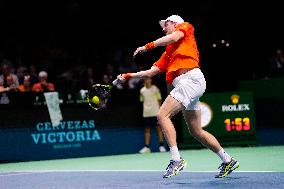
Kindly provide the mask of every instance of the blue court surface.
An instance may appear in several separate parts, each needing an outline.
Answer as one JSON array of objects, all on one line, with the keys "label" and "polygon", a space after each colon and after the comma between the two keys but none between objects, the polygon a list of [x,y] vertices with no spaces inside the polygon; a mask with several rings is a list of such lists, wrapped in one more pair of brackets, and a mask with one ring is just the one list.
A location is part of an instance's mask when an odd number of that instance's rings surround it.
[{"label": "blue court surface", "polygon": [[106,188],[115,189],[146,189],[169,188],[174,189],[178,188],[201,189],[209,189],[214,188],[223,189],[227,188],[232,189],[284,189],[284,168],[283,164],[284,146],[269,146],[265,147],[248,147],[226,148],[230,154],[234,154],[240,163],[240,167],[225,178],[219,179],[214,178],[217,171],[220,161],[217,156],[207,149],[195,150],[181,150],[182,157],[188,160],[189,164],[180,174],[167,179],[161,178],[169,161],[170,153],[133,154],[109,156],[51,160],[11,163],[4,163],[0,164],[0,189],[102,189]]},{"label": "blue court surface", "polygon": [[215,172],[183,172],[176,176],[168,179],[162,179],[162,171],[37,171],[33,172],[8,172],[0,174],[0,189],[30,189],[34,188],[43,189],[89,189],[94,188],[98,189],[102,188],[125,189],[146,189],[169,188],[173,189],[178,188],[187,188],[204,189],[215,188],[222,189],[228,188],[232,189],[234,188],[243,189],[247,188],[252,189],[263,189],[270,188],[277,189],[284,188],[284,172],[234,172],[228,177],[221,179],[214,178]]}]

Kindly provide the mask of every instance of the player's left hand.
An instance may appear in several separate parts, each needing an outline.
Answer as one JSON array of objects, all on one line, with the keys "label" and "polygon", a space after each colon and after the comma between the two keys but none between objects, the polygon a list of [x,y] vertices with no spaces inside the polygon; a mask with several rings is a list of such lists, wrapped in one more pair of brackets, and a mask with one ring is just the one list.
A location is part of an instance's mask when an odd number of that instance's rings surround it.
[{"label": "player's left hand", "polygon": [[147,50],[145,46],[141,46],[143,47],[138,47],[134,53],[133,56],[134,58],[139,52],[140,54],[146,52]]}]

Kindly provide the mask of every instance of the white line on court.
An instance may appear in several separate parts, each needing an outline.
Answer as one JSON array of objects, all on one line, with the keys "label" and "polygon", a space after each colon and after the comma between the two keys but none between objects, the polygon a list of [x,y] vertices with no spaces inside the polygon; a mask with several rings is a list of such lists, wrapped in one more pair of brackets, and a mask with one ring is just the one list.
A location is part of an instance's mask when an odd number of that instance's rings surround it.
[{"label": "white line on court", "polygon": [[[50,173],[66,173],[87,172],[164,172],[164,170],[29,170],[27,171],[18,171],[4,172],[0,172],[0,177],[15,176],[27,175],[31,174]],[[233,172],[246,173],[271,173],[284,172],[282,171],[235,171]],[[193,173],[213,173],[218,171],[184,171],[182,172]]]}]

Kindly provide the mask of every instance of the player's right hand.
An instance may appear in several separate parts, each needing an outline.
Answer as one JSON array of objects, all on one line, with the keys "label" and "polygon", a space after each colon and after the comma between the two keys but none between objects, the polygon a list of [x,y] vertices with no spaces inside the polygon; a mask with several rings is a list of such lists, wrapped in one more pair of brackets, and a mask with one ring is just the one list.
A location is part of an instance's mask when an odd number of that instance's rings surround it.
[{"label": "player's right hand", "polygon": [[131,78],[131,73],[124,73],[126,74],[121,74],[117,76],[117,78],[119,82],[123,82]]},{"label": "player's right hand", "polygon": [[125,81],[125,77],[124,79],[123,74],[119,74],[117,77],[118,84],[119,83],[123,83]]}]

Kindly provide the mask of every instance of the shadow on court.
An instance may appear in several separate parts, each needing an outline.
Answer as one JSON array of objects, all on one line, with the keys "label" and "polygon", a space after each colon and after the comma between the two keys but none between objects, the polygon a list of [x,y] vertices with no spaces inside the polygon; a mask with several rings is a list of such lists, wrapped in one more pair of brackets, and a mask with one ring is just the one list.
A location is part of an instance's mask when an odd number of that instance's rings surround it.
[{"label": "shadow on court", "polygon": [[268,189],[281,188],[284,184],[284,172],[235,172],[223,179],[214,179],[215,172],[183,172],[176,176],[168,179],[162,179],[162,171],[45,171],[41,172],[8,172],[0,174],[0,189],[29,189],[33,188],[48,189],[92,189],[90,188],[99,189],[104,188],[121,189],[119,188],[128,189],[146,189],[169,188],[173,189],[180,188],[190,188],[199,189],[216,188],[221,189],[229,188],[248,189],[246,188],[255,189],[265,188]]}]

